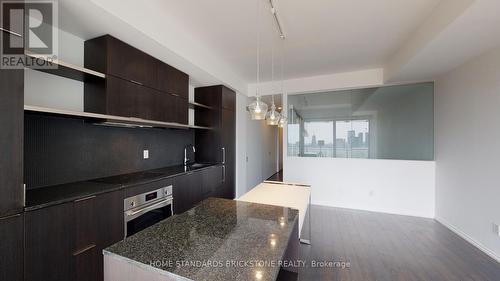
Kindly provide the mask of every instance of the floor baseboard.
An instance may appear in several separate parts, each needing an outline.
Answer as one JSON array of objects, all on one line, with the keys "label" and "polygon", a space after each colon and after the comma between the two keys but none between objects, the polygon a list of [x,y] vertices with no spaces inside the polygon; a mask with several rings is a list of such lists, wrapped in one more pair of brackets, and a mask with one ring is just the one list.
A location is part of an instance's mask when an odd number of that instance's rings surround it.
[{"label": "floor baseboard", "polygon": [[444,219],[436,217],[435,220],[456,234],[471,244],[490,257],[500,263],[500,257],[480,243],[475,240],[471,237],[453,225],[444,220]]}]

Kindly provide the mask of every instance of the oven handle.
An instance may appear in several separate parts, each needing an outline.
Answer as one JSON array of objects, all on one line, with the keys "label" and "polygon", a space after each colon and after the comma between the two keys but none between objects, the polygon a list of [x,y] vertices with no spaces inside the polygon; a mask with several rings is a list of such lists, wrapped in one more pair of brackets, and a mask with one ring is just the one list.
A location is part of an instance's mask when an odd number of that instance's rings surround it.
[{"label": "oven handle", "polygon": [[168,198],[159,202],[140,209],[135,211],[131,210],[125,212],[126,218],[126,222],[130,221],[143,214],[155,209],[167,206],[171,204],[172,204],[172,198]]}]

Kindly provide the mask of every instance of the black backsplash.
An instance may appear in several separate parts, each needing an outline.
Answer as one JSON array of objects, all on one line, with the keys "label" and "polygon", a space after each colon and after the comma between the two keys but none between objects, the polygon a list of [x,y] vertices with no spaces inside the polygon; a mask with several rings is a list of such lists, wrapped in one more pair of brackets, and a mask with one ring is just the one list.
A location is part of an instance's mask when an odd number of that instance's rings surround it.
[{"label": "black backsplash", "polygon": [[[33,114],[25,114],[24,164],[24,178],[28,189],[93,179],[181,164],[183,164],[185,144],[194,144],[194,130],[121,128],[99,126],[77,119],[44,116]],[[149,150],[149,159],[143,160],[143,149]]]}]

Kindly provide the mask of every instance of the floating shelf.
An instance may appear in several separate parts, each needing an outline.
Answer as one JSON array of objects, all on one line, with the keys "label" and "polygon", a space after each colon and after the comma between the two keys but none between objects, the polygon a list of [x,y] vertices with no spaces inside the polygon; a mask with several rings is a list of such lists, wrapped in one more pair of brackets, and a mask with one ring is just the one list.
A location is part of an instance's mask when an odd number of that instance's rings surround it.
[{"label": "floating shelf", "polygon": [[24,105],[24,111],[53,115],[93,120],[91,121],[97,125],[127,127],[171,128],[182,129],[196,129],[211,130],[214,128],[201,126],[187,125],[178,123],[164,122],[131,117],[124,117],[109,115],[77,111],[68,110],[51,108],[34,106]]},{"label": "floating shelf", "polygon": [[[74,65],[58,60],[54,60],[50,62],[56,66],[54,69],[37,68],[32,66],[27,66],[27,68],[67,78],[83,82],[87,81],[89,79],[102,79],[106,78],[106,75],[102,73],[82,67]],[[48,62],[44,56],[36,54],[29,53],[24,54],[29,58],[38,59]]]},{"label": "floating shelf", "polygon": [[195,102],[190,101],[189,104],[191,108],[197,107],[209,109],[214,109],[213,107],[202,104]]}]

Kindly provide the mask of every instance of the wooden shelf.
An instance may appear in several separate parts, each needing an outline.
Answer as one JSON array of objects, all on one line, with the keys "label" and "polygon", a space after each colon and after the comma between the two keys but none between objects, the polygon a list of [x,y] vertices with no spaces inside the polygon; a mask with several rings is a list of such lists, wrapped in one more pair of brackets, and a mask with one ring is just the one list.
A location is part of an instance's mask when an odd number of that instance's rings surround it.
[{"label": "wooden shelf", "polygon": [[34,106],[24,105],[24,109],[25,111],[51,115],[72,117],[73,118],[78,118],[90,120],[97,125],[112,126],[126,127],[159,128],[193,129],[211,130],[214,128],[207,127],[188,125],[177,123],[164,122],[131,117],[124,117],[77,111],[68,110],[51,108]]},{"label": "wooden shelf", "polygon": [[[90,79],[105,79],[106,75],[102,73],[95,71],[82,67],[74,65],[59,60],[55,60],[50,62],[56,66],[53,69],[39,68],[28,65],[27,68],[59,76],[79,81],[84,82]],[[29,53],[24,54],[29,58],[40,60],[47,62],[46,58],[41,55]]]},{"label": "wooden shelf", "polygon": [[191,108],[197,107],[209,109],[214,109],[213,107],[202,104],[196,102],[190,101],[189,104]]}]

